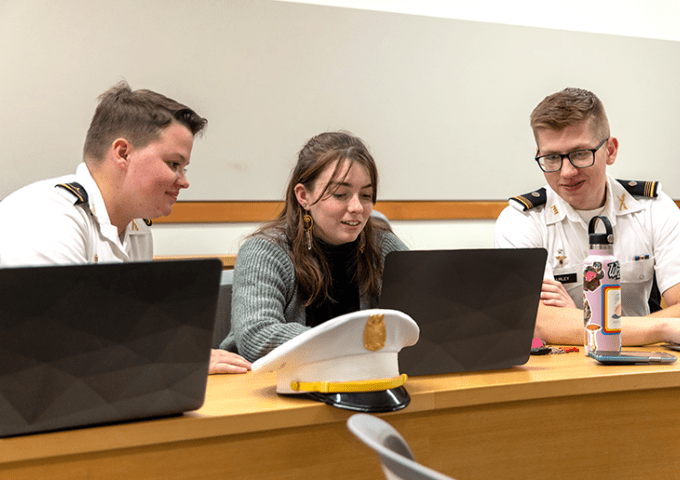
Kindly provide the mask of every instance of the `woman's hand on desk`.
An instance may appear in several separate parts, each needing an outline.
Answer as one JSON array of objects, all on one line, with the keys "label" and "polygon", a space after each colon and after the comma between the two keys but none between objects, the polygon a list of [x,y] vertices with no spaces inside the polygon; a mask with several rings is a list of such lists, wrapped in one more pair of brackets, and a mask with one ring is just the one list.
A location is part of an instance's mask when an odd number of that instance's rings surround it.
[{"label": "woman's hand on desk", "polygon": [[550,279],[544,278],[543,281],[541,295],[541,299],[544,304],[548,306],[576,308],[576,306],[568,293],[562,284],[563,283]]},{"label": "woman's hand on desk", "polygon": [[245,359],[237,354],[223,350],[215,349],[211,349],[211,353],[209,369],[209,374],[232,373],[245,373],[251,370],[251,364]]}]

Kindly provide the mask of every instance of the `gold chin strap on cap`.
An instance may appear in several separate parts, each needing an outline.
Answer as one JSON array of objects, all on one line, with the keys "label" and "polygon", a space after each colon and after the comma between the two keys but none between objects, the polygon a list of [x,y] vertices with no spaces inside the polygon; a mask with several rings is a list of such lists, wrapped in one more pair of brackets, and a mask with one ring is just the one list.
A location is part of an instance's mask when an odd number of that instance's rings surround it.
[{"label": "gold chin strap on cap", "polygon": [[327,393],[364,392],[387,390],[401,386],[407,381],[407,374],[401,374],[400,376],[392,378],[342,382],[327,382],[323,381],[315,382],[304,382],[292,381],[290,388],[294,391],[301,391]]}]

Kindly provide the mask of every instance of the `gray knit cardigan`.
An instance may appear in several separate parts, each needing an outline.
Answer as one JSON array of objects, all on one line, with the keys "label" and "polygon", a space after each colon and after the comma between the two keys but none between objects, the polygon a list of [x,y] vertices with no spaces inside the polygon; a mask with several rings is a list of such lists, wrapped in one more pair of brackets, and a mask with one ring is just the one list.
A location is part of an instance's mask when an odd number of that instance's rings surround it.
[{"label": "gray knit cardigan", "polygon": [[[306,325],[306,316],[304,303],[299,296],[293,263],[288,249],[280,237],[265,234],[248,238],[239,250],[235,265],[232,291],[231,330],[220,345],[221,349],[237,352],[249,361],[255,361],[280,345],[309,329]],[[379,236],[382,259],[391,251],[407,250],[406,246],[393,234],[388,232]],[[377,307],[378,297],[361,296],[360,305],[361,310]]]}]

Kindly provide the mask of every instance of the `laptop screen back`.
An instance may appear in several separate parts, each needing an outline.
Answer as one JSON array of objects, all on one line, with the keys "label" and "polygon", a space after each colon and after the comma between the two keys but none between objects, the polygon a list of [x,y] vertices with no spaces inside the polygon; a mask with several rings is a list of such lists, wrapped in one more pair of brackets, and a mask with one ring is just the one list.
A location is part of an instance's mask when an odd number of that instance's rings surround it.
[{"label": "laptop screen back", "polygon": [[399,355],[400,371],[412,376],[508,368],[526,363],[529,358],[547,253],[545,249],[481,249],[473,250],[408,251],[390,253],[386,256],[380,307],[399,310],[409,314],[418,324],[421,330],[419,342],[415,345],[402,350]]},{"label": "laptop screen back", "polygon": [[201,407],[204,399],[219,283],[222,266],[220,260],[185,260],[179,261],[0,269],[0,436],[12,435],[174,414]]}]

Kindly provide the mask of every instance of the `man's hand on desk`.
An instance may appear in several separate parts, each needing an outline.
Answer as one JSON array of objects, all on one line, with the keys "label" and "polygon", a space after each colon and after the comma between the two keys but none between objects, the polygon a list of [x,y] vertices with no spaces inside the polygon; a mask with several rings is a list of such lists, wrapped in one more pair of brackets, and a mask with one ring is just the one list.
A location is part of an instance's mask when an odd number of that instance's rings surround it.
[{"label": "man's hand on desk", "polygon": [[543,281],[541,295],[541,299],[544,304],[548,306],[561,307],[576,308],[576,306],[564,287],[562,283],[551,279],[544,278]]},{"label": "man's hand on desk", "polygon": [[[547,306],[540,302],[538,310],[536,326],[534,336],[549,344],[566,345],[580,345],[584,338],[583,321],[583,311],[575,308],[563,308]],[[622,317],[622,345],[627,346],[638,346],[664,342],[680,343],[680,317],[661,317],[654,315],[643,317]],[[672,307],[664,310],[671,310]]]},{"label": "man's hand on desk", "polygon": [[647,317],[642,318],[649,318],[650,321],[658,322],[658,328],[660,332],[658,341],[676,344],[680,344],[680,318],[666,317],[659,317],[655,318]]},{"label": "man's hand on desk", "polygon": [[215,349],[211,349],[211,353],[209,369],[209,374],[232,373],[245,373],[251,370],[251,364],[245,359],[237,354],[223,350]]}]

